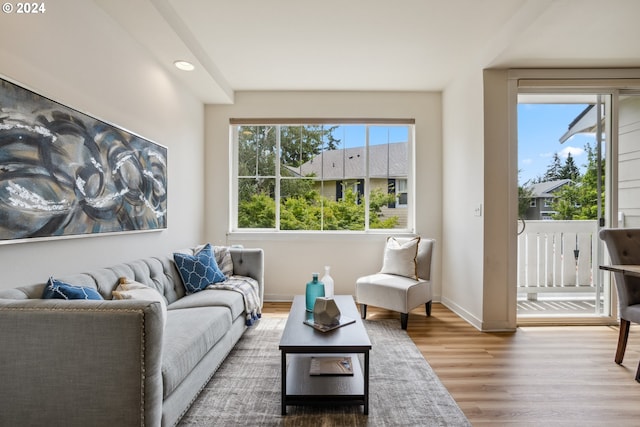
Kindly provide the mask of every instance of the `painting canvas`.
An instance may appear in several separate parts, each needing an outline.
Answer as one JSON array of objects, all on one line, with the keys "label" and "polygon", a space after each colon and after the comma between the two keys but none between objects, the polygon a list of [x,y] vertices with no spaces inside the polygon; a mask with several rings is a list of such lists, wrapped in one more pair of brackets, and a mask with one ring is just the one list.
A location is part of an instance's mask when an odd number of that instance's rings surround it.
[{"label": "painting canvas", "polygon": [[167,149],[144,138],[60,104],[6,80],[0,78],[0,243],[12,243],[26,239],[93,235],[103,233],[157,230],[167,228]]}]

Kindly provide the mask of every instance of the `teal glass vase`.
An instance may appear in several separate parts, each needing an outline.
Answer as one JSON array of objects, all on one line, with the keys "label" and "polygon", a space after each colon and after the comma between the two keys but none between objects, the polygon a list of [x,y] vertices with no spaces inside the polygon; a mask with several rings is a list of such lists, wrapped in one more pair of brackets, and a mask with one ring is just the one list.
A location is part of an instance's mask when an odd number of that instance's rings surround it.
[{"label": "teal glass vase", "polygon": [[325,291],[324,284],[318,280],[318,273],[312,273],[312,280],[306,284],[306,311],[313,312],[315,301],[317,297],[325,297]]}]

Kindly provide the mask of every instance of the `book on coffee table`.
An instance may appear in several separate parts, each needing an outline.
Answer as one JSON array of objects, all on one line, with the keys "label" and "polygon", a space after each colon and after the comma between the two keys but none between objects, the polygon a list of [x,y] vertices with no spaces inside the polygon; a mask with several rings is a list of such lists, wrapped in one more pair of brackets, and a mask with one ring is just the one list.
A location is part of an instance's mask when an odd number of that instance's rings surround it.
[{"label": "book on coffee table", "polygon": [[341,327],[355,322],[355,319],[342,315],[337,323],[329,325],[324,324],[320,323],[314,321],[313,314],[309,313],[308,312],[307,317],[303,322],[310,326],[317,330],[322,332],[326,332],[334,330]]},{"label": "book on coffee table", "polygon": [[343,357],[337,357],[311,357],[310,368],[310,375],[314,376],[327,375],[353,375],[353,367],[351,357],[347,356]]}]

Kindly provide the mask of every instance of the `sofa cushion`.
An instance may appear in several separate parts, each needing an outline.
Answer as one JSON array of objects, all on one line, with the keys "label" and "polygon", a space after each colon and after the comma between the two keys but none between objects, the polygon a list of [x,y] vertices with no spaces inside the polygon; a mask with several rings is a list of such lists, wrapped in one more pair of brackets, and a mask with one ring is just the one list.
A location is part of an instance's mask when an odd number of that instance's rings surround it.
[{"label": "sofa cushion", "polygon": [[232,290],[214,289],[205,289],[207,290],[186,296],[169,305],[167,309],[171,310],[182,309],[197,307],[211,307],[213,306],[226,307],[230,309],[232,319],[235,319],[245,311],[245,307],[243,297],[241,293]]},{"label": "sofa cushion", "polygon": [[187,294],[195,293],[204,289],[211,284],[224,281],[227,277],[220,270],[217,264],[210,244],[206,244],[201,250],[194,255],[190,255],[178,252],[174,253],[174,259],[185,288]]},{"label": "sofa cushion", "polygon": [[103,300],[103,297],[93,288],[69,284],[51,277],[48,281],[43,291],[42,298],[45,299],[61,299],[70,300],[74,299],[95,300]]},{"label": "sofa cushion", "polygon": [[168,310],[167,315],[167,322],[164,332],[162,351],[162,363],[163,395],[164,399],[173,392],[176,388],[201,360],[228,331],[232,323],[230,310],[225,307],[198,307],[187,310]]}]

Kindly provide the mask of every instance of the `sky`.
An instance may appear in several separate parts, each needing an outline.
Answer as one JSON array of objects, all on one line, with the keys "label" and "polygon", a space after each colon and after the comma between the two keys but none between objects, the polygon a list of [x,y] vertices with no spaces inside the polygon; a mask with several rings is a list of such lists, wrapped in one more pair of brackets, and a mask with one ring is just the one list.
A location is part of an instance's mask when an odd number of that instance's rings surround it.
[{"label": "sky", "polygon": [[[520,185],[544,175],[548,168],[552,163],[554,152],[558,154],[563,165],[569,152],[583,174],[588,160],[584,147],[588,143],[595,148],[595,136],[591,134],[578,134],[561,144],[558,140],[568,129],[570,123],[586,108],[588,104],[563,103],[565,104],[518,103],[518,158],[519,180]],[[408,140],[408,126],[370,126],[370,145],[391,142],[404,142]],[[340,125],[334,131],[334,136],[342,142],[339,148],[348,148],[364,145],[366,131],[364,125]]]},{"label": "sky", "polygon": [[[389,126],[382,125],[378,126],[369,126],[369,143],[372,145],[401,142],[407,142],[408,138],[409,126]],[[349,148],[363,146],[366,138],[366,125],[341,125],[336,128],[333,133],[335,138],[339,139],[342,142],[340,148]]]},{"label": "sky", "polygon": [[552,162],[554,153],[558,153],[563,165],[568,153],[571,153],[575,163],[583,174],[588,160],[584,148],[587,142],[595,148],[595,136],[591,134],[586,135],[582,134],[575,135],[562,144],[558,140],[567,131],[569,124],[588,106],[584,104],[518,104],[518,158],[519,180],[520,185],[543,175]]}]

